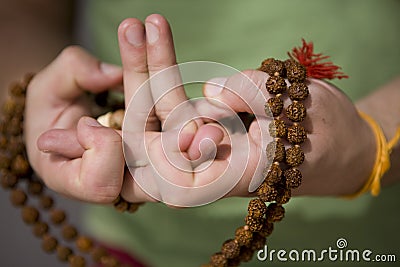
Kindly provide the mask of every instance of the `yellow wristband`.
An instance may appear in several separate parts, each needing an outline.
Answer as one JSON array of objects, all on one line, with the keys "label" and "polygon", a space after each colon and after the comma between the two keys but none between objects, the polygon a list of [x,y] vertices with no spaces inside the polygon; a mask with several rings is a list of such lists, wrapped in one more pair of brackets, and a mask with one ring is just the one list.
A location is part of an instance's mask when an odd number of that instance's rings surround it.
[{"label": "yellow wristband", "polygon": [[381,128],[374,119],[373,119],[368,115],[364,113],[359,111],[360,116],[369,124],[372,129],[374,133],[377,145],[376,158],[371,175],[361,189],[353,194],[345,195],[346,198],[354,198],[359,196],[370,190],[372,196],[378,196],[380,192],[380,180],[390,167],[390,154],[395,144],[399,141],[400,137],[400,128],[398,128],[394,137],[391,141],[387,142],[384,134]]}]

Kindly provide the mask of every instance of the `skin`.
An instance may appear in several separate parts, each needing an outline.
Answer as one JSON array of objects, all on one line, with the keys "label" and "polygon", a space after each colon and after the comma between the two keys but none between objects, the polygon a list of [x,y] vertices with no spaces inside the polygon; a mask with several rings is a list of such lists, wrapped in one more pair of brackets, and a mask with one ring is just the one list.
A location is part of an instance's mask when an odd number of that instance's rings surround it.
[{"label": "skin", "polygon": [[[59,192],[85,201],[109,203],[121,192],[122,196],[132,202],[155,200],[144,193],[125,170],[120,134],[113,130],[99,125],[92,119],[86,116],[90,115],[90,106],[84,92],[100,92],[124,84],[125,96],[128,101],[148,77],[176,63],[172,37],[168,23],[161,15],[150,15],[143,23],[136,19],[128,19],[121,23],[118,33],[123,68],[105,65],[78,47],[70,47],[63,51],[59,57],[35,77],[30,86],[27,101],[26,137],[28,153],[32,165],[49,187]],[[295,195],[345,195],[357,191],[368,177],[375,159],[375,140],[371,127],[358,115],[355,105],[337,88],[321,81],[310,79],[309,89],[311,96],[306,100],[307,116],[304,125],[308,132],[309,141],[302,145],[307,160],[300,167],[305,178],[301,187],[295,191]],[[188,186],[196,186],[201,179],[215,179],[228,163],[227,154],[220,153],[207,171],[196,176],[188,175],[168,163],[162,152],[160,127],[172,110],[186,99],[183,88],[179,88],[156,104],[146,125],[145,144],[156,166],[175,177]],[[357,103],[359,108],[376,119],[380,123],[388,139],[394,135],[395,126],[400,124],[400,111],[392,101],[399,98],[400,78]],[[171,151],[172,155],[184,154],[186,158],[195,159],[199,157],[198,144],[205,138],[210,139],[221,147],[228,142],[228,135],[215,125],[203,119],[198,119],[188,124],[179,135],[179,150]],[[238,137],[250,141],[249,163],[239,183],[226,196],[249,196],[248,187],[256,168],[258,160],[263,151],[261,147],[261,131],[268,123],[261,119],[252,122],[248,132]],[[205,86],[204,95],[227,104],[236,112],[251,112],[243,100],[226,90],[218,90],[214,87]],[[227,112],[210,100],[190,110],[194,115],[212,113],[222,117]],[[383,179],[384,184],[399,180],[399,145],[392,152],[392,168]],[[225,85],[236,86],[235,90],[245,96],[253,93],[246,83],[235,83],[237,77],[220,78]],[[261,89],[268,76],[260,71],[249,70],[242,72]],[[145,173],[151,170],[152,166],[137,166],[136,171]],[[144,110],[153,104],[143,100],[143,107],[139,105],[138,110]],[[157,92],[157,85],[151,84],[149,93]],[[176,135],[175,129],[167,129],[166,134]],[[141,121],[146,119],[139,114],[134,120]],[[178,118],[176,127],[182,126]],[[269,97],[268,92],[263,92],[265,97]],[[256,109],[262,109],[259,102]],[[45,121],[37,119],[44,117]]]}]

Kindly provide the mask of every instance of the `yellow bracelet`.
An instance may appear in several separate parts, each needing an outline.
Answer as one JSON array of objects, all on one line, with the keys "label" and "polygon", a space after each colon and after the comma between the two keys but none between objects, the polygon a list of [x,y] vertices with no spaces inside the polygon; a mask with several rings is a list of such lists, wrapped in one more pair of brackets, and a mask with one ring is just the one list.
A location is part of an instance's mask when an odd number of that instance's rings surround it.
[{"label": "yellow bracelet", "polygon": [[375,120],[368,115],[364,113],[359,111],[360,116],[368,123],[373,130],[376,139],[377,147],[376,158],[372,172],[370,176],[366,182],[360,190],[352,194],[346,195],[345,198],[354,198],[359,196],[370,190],[372,196],[378,196],[380,192],[380,180],[390,167],[390,155],[395,144],[399,141],[400,137],[400,128],[398,128],[393,139],[391,141],[387,142],[384,134],[381,128]]}]

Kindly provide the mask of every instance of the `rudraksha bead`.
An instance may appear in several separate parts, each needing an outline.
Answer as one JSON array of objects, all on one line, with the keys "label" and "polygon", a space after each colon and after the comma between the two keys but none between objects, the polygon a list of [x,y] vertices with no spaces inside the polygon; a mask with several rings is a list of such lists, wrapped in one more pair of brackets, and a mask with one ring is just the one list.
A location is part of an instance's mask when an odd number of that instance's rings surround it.
[{"label": "rudraksha bead", "polygon": [[76,245],[78,249],[82,252],[88,252],[92,249],[93,245],[93,244],[92,240],[87,237],[83,236],[79,236],[76,240]]},{"label": "rudraksha bead", "polygon": [[122,199],[118,202],[119,203],[114,204],[115,209],[120,212],[124,212],[128,210],[129,206],[129,203],[126,201]]},{"label": "rudraksha bead", "polygon": [[292,168],[285,170],[284,175],[286,183],[286,186],[289,188],[296,188],[300,186],[302,181],[302,175],[300,171],[296,168]]},{"label": "rudraksha bead", "polygon": [[264,181],[260,186],[257,191],[257,194],[260,199],[265,202],[268,202],[275,201],[277,197],[278,193],[278,191],[273,187],[269,185],[268,184],[268,183]]},{"label": "rudraksha bead", "polygon": [[268,185],[273,186],[281,181],[283,171],[282,173],[282,171],[278,163],[274,162],[266,173],[265,181]]},{"label": "rudraksha bead", "polygon": [[288,91],[289,98],[293,101],[299,101],[304,100],[308,97],[309,93],[308,87],[305,83],[301,82],[294,82],[289,86]]},{"label": "rudraksha bead", "polygon": [[102,247],[94,247],[91,251],[90,253],[93,260],[94,261],[97,263],[99,263],[100,262],[102,257],[106,255],[107,255],[107,251]]},{"label": "rudraksha bead", "polygon": [[27,201],[27,197],[26,193],[23,190],[19,189],[13,189],[11,192],[10,199],[13,205],[19,207],[19,206],[23,206],[26,202]]},{"label": "rudraksha bead", "polygon": [[3,169],[8,169],[10,166],[12,161],[9,154],[8,153],[4,153],[0,152],[0,168]]},{"label": "rudraksha bead", "polygon": [[33,234],[37,237],[44,237],[42,236],[48,233],[49,227],[47,223],[40,221],[39,221],[33,225],[33,230],[32,228]]},{"label": "rudraksha bead", "polygon": [[219,252],[214,254],[211,257],[210,264],[214,267],[227,267],[227,264],[228,262],[226,258],[222,253]]},{"label": "rudraksha bead", "polygon": [[30,166],[29,163],[25,157],[21,155],[17,155],[14,159],[11,164],[11,169],[14,174],[21,177],[22,176],[28,175],[30,170]]},{"label": "rudraksha bead", "polygon": [[68,225],[64,225],[62,229],[62,235],[65,240],[72,240],[76,238],[78,233],[76,228],[74,226]]},{"label": "rudraksha bead", "polygon": [[51,208],[52,208],[52,207],[54,203],[54,201],[52,197],[47,195],[41,195],[39,201],[40,205],[43,209],[47,210]]},{"label": "rudraksha bead", "polygon": [[64,211],[63,210],[55,209],[56,210],[51,210],[50,215],[50,219],[52,223],[58,225],[64,222],[66,217],[66,215]]},{"label": "rudraksha bead", "polygon": [[258,69],[267,73],[271,76],[280,76],[284,77],[286,72],[284,62],[273,58],[268,58],[262,62],[261,67]]},{"label": "rudraksha bead", "polygon": [[30,180],[28,184],[28,192],[31,194],[36,195],[40,195],[42,193],[43,189],[43,185],[38,181],[34,181]]},{"label": "rudraksha bead", "polygon": [[250,249],[252,248],[246,247],[241,247],[241,250],[238,258],[243,262],[249,262],[252,258],[254,254],[254,250]]},{"label": "rudraksha bead", "polygon": [[265,218],[255,218],[249,215],[247,215],[245,219],[245,222],[247,226],[248,226],[250,231],[255,232],[256,232],[260,231],[265,220],[263,219]]},{"label": "rudraksha bead", "polygon": [[286,74],[288,79],[290,83],[297,82],[301,82],[305,80],[306,78],[306,70],[304,66],[294,60],[290,59],[284,62],[286,69]]},{"label": "rudraksha bead", "polygon": [[4,189],[7,189],[14,188],[18,181],[18,178],[13,174],[6,170],[2,169],[0,174],[1,176],[1,184]]},{"label": "rudraksha bead", "polygon": [[283,206],[279,205],[276,203],[270,203],[267,209],[267,211],[266,215],[267,221],[274,222],[280,221],[283,219],[285,212],[285,208],[284,210]]},{"label": "rudraksha bead", "polygon": [[270,111],[274,117],[278,116],[282,113],[283,107],[284,105],[282,99],[278,96],[274,96],[276,97],[269,98],[266,103],[265,108],[265,112],[268,117]]},{"label": "rudraksha bead", "polygon": [[129,205],[127,211],[128,213],[132,213],[136,212],[143,203],[129,203]]},{"label": "rudraksha bead", "polygon": [[267,158],[269,162],[283,162],[285,158],[285,147],[283,143],[280,139],[277,138],[277,139],[273,141],[268,144],[266,150]]},{"label": "rudraksha bead", "polygon": [[240,251],[240,247],[238,243],[233,239],[229,239],[223,243],[221,250],[221,252],[227,259],[231,259],[236,257],[239,256]]},{"label": "rudraksha bead", "polygon": [[243,227],[239,227],[235,232],[235,239],[241,247],[242,246],[249,246],[252,240],[253,233],[250,231],[248,226],[241,226]]},{"label": "rudraksha bead", "polygon": [[26,88],[21,86],[19,83],[15,82],[16,83],[12,83],[9,88],[9,92],[10,92],[12,96],[17,97],[23,97],[25,95],[26,89]]},{"label": "rudraksha bead", "polygon": [[240,266],[240,261],[239,256],[231,259],[228,259],[228,267],[236,267]]},{"label": "rudraksha bead", "polygon": [[276,202],[279,204],[284,204],[288,203],[291,197],[291,189],[287,188],[283,186],[281,186],[280,188],[279,186],[278,193],[279,191],[278,196]]},{"label": "rudraksha bead", "polygon": [[287,87],[287,85],[284,79],[285,78],[283,78],[279,76],[270,76],[267,80],[266,84],[266,88],[269,93],[274,94],[280,94],[286,91]]},{"label": "rudraksha bead", "polygon": [[294,167],[301,165],[304,161],[305,155],[304,157],[304,153],[300,147],[301,146],[296,145],[292,147],[291,147],[286,150],[286,162],[289,166]]},{"label": "rudraksha bead", "polygon": [[286,138],[287,132],[287,128],[285,122],[279,119],[274,119],[269,125],[269,132],[272,137],[285,138]]},{"label": "rudraksha bead", "polygon": [[264,248],[266,241],[266,237],[262,235],[258,234],[260,233],[255,233],[253,237],[253,241],[250,248],[255,251],[257,251]]},{"label": "rudraksha bead", "polygon": [[286,109],[286,115],[291,121],[296,122],[300,122],[304,120],[306,116],[306,110],[305,106],[302,103],[295,101],[293,103],[289,105]]},{"label": "rudraksha bead", "polygon": [[304,142],[307,138],[307,134],[305,128],[302,126],[296,123],[293,124],[293,125],[288,128],[287,135],[287,140],[292,144],[300,144]]},{"label": "rudraksha bead", "polygon": [[273,231],[274,227],[274,224],[272,222],[266,221],[263,225],[262,229],[257,233],[265,237],[269,236]]},{"label": "rudraksha bead", "polygon": [[26,206],[22,208],[22,218],[24,222],[28,224],[32,224],[37,222],[39,218],[39,214],[38,210],[34,207],[30,206]]},{"label": "rudraksha bead", "polygon": [[250,200],[249,204],[248,205],[248,214],[253,217],[256,218],[260,218],[264,216],[267,209],[267,207],[265,203],[261,200],[257,198]]},{"label": "rudraksha bead", "polygon": [[84,267],[86,266],[86,262],[84,258],[82,256],[78,255],[75,255],[73,254],[68,257],[68,261],[70,265],[70,267]]},{"label": "rudraksha bead", "polygon": [[55,251],[56,247],[57,249],[58,242],[56,238],[50,235],[47,234],[43,236],[42,243],[42,248],[44,251],[49,253]]},{"label": "rudraksha bead", "polygon": [[56,249],[58,259],[61,261],[68,261],[69,256],[72,255],[72,250],[70,248],[63,246],[58,245]]}]

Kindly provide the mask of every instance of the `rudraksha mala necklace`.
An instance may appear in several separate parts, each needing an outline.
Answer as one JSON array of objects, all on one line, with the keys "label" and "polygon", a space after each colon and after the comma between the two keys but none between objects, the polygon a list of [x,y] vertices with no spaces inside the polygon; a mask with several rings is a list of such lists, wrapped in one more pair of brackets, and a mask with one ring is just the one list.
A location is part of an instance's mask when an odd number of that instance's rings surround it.
[{"label": "rudraksha mala necklace", "polygon": [[[307,130],[300,124],[306,117],[306,109],[303,102],[309,94],[306,82],[306,77],[323,78],[343,78],[348,77],[337,71],[338,67],[329,62],[319,63],[328,57],[313,53],[312,43],[306,43],[303,39],[303,47],[293,49],[289,59],[285,61],[270,59],[264,60],[259,70],[269,74],[265,89],[274,96],[267,100],[265,108],[268,117],[271,111],[274,118],[269,127],[269,133],[275,139],[266,147],[266,154],[271,166],[265,173],[265,179],[257,190],[257,198],[250,200],[244,226],[238,228],[235,233],[235,237],[224,242],[220,251],[212,255],[209,263],[203,266],[223,267],[230,266],[239,266],[241,262],[250,261],[256,251],[263,248],[267,238],[273,231],[274,223],[283,220],[285,210],[282,205],[288,202],[291,196],[291,190],[301,185],[302,174],[297,167],[303,163],[305,157],[300,145],[307,139]],[[70,267],[87,267],[85,254],[90,254],[94,262],[106,267],[116,267],[129,266],[121,262],[88,237],[79,234],[77,228],[67,222],[66,212],[55,207],[54,201],[39,178],[35,176],[28,162],[23,137],[23,123],[26,89],[33,75],[27,75],[23,81],[10,86],[9,97],[3,106],[3,113],[0,119],[0,180],[3,188],[10,191],[10,200],[14,206],[21,208],[22,218],[24,222],[32,227],[33,234],[42,240],[42,249],[49,253],[55,252],[61,261],[69,262]],[[120,211],[135,212],[141,204],[127,202],[119,196],[113,203],[115,208]],[[120,127],[124,111],[116,111],[108,116],[110,127],[116,128]],[[281,98],[286,92],[293,103],[285,108]],[[53,232],[58,227],[64,240],[59,240]],[[285,116],[291,122],[290,126],[283,120]],[[35,206],[29,198],[37,198]],[[286,83],[285,79],[289,80],[290,86]],[[285,143],[290,145],[286,150]]]}]

